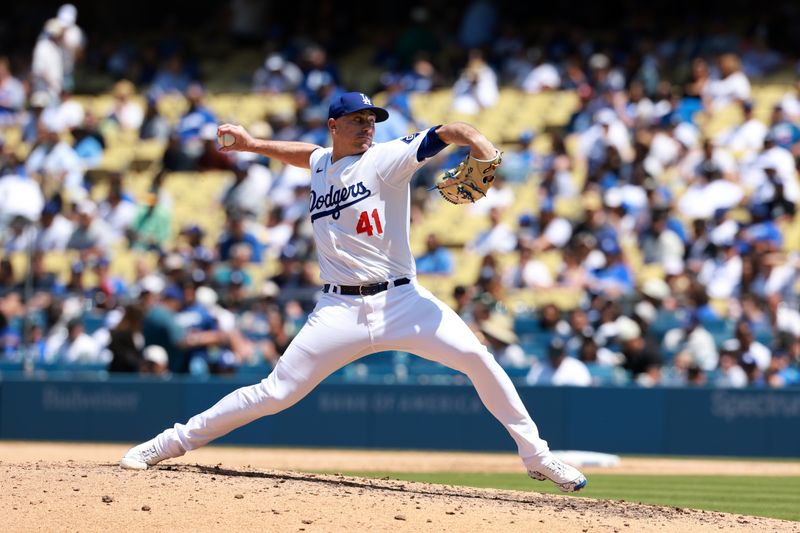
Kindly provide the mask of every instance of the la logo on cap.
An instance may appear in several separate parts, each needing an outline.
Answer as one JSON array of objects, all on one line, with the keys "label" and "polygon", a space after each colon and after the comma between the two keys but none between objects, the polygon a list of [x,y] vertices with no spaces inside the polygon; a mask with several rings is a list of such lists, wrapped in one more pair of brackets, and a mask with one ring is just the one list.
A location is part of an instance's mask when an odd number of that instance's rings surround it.
[{"label": "la logo on cap", "polygon": [[366,95],[362,93],[361,92],[361,96],[362,102],[366,105],[372,105],[372,103],[369,97]]}]

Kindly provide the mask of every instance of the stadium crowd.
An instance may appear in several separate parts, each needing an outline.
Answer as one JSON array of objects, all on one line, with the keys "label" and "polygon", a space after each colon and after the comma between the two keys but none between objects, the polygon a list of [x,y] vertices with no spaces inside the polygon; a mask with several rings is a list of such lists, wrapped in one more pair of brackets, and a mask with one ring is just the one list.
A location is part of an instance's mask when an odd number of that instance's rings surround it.
[{"label": "stadium crowd", "polygon": [[[376,130],[376,143],[430,126],[412,104],[416,95],[451,90],[452,112],[476,122],[497,106],[504,88],[531,94],[566,91],[576,95],[576,106],[564,127],[526,130],[498,141],[506,151],[498,185],[464,216],[486,218],[486,229],[465,245],[463,253],[481,261],[475,280],[453,287],[452,302],[511,375],[526,383],[563,385],[630,384],[645,386],[787,387],[800,385],[800,251],[798,224],[800,133],[800,82],[773,105],[768,121],[759,120],[750,82],[791,66],[794,59],[769,48],[761,30],[745,39],[722,31],[678,36],[599,44],[580,32],[546,35],[531,40],[487,2],[475,1],[465,10],[457,34],[447,43],[425,7],[412,8],[407,25],[371,59],[383,73],[378,88],[392,116]],[[313,307],[320,288],[307,213],[310,177],[306,171],[244,154],[232,156],[217,151],[216,128],[221,120],[210,107],[197,65],[174,46],[139,54],[126,43],[104,50],[103,69],[118,79],[109,89],[115,102],[108,116],[95,116],[73,96],[76,68],[91,42],[77,23],[77,10],[68,3],[44,23],[28,64],[16,73],[8,58],[0,57],[0,126],[4,133],[0,177],[0,361],[30,367],[103,366],[114,372],[205,375],[254,369],[265,372],[278,359]],[[252,77],[252,93],[291,96],[293,106],[248,124],[254,135],[327,145],[327,104],[338,91],[371,88],[342,86],[338,64],[314,41],[278,46],[278,39]],[[200,223],[204,213],[173,231],[176,205],[182,201],[163,188],[174,172],[226,171],[230,177],[216,203],[225,214],[224,228],[212,233]],[[126,168],[106,171],[102,198],[93,189],[92,171],[101,168],[108,137],[121,132],[160,143],[164,148],[146,195],[132,195]],[[418,272],[429,280],[448,279],[459,269],[460,250],[448,247],[441,234],[430,233],[417,260]],[[412,184],[413,224],[420,225],[440,201],[426,191],[439,172],[465,155],[452,151],[422,170]],[[392,352],[347,374],[351,380],[373,375],[402,381],[419,362]],[[506,305],[510,291],[578,293],[574,306],[545,303],[526,310]],[[188,107],[176,123],[161,114],[159,101],[176,93],[185,97]],[[114,275],[115,251],[124,248],[136,262],[129,279]],[[505,215],[524,188],[536,199],[512,224]],[[53,256],[73,258],[66,278],[46,268]],[[721,112],[733,117],[728,128],[709,136],[706,125]],[[268,276],[254,278],[252,265],[276,265]],[[441,372],[427,365],[418,374]]]}]

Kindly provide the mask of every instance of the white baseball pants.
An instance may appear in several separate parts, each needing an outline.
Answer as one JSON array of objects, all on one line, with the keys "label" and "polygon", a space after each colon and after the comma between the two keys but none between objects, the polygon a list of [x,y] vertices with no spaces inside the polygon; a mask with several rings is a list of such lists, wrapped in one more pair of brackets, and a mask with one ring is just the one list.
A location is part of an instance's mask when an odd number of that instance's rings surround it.
[{"label": "white baseball pants", "polygon": [[175,457],[202,446],[258,418],[280,412],[299,401],[324,379],[339,368],[368,354],[388,350],[406,351],[443,364],[467,375],[474,385],[483,404],[503,424],[517,444],[519,454],[525,464],[537,464],[539,457],[548,452],[547,443],[539,437],[538,431],[508,376],[459,316],[414,280],[411,284],[395,287],[371,296],[348,296],[330,293],[324,294],[304,326],[282,356],[269,376],[257,384],[241,388],[227,395],[209,409],[193,417],[185,424],[178,424],[155,437],[157,450],[161,456]]}]

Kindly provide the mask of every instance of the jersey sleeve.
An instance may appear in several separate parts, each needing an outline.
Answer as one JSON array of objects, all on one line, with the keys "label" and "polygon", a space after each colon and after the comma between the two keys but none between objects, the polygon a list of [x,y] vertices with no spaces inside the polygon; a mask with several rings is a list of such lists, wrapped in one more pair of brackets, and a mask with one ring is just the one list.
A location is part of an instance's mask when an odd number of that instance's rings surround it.
[{"label": "jersey sleeve", "polygon": [[393,186],[403,186],[409,182],[415,171],[421,167],[432,157],[445,148],[447,144],[442,141],[436,133],[437,125],[425,131],[416,133],[378,145],[375,164],[377,173],[381,180]]},{"label": "jersey sleeve", "polygon": [[319,147],[312,152],[309,158],[309,168],[313,171],[315,167],[319,164],[321,168],[320,161],[328,154],[333,150],[330,148],[325,148]]}]

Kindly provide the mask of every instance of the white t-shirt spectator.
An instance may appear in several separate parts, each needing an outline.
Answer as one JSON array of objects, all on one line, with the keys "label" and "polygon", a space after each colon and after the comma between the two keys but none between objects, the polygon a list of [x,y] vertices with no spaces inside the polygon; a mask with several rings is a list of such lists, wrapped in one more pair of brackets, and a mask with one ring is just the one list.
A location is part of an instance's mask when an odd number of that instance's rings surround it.
[{"label": "white t-shirt spectator", "polygon": [[138,131],[143,123],[144,117],[144,111],[140,105],[134,102],[128,101],[114,109],[113,116],[118,122],[121,129]]},{"label": "white t-shirt spectator", "polygon": [[715,143],[720,146],[724,147],[735,152],[752,153],[758,152],[762,149],[764,140],[768,130],[767,125],[756,119],[750,119],[750,120],[726,130],[717,135],[715,139]]},{"label": "white t-shirt spectator", "polygon": [[525,92],[534,94],[551,89],[558,89],[561,83],[561,79],[557,69],[554,65],[547,63],[543,63],[532,70],[525,78],[522,83],[521,87]]},{"label": "white t-shirt spectator", "polygon": [[494,354],[497,361],[501,366],[511,368],[524,368],[529,366],[528,362],[523,349],[518,344],[512,344],[507,346],[498,353]]},{"label": "white t-shirt spectator", "polygon": [[565,357],[557,368],[553,368],[549,361],[541,365],[537,365],[532,367],[526,378],[527,384],[532,385],[578,386],[591,386],[591,375],[588,369],[584,363],[577,359],[572,357]]},{"label": "white t-shirt spectator", "polygon": [[38,220],[44,204],[44,197],[37,182],[27,177],[15,175],[7,175],[0,178],[0,224],[6,223],[15,216],[22,216],[32,221]]},{"label": "white t-shirt spectator", "polygon": [[742,360],[752,359],[760,370],[764,371],[769,368],[772,356],[771,351],[764,345],[757,341],[753,341],[748,348],[742,355]]},{"label": "white t-shirt spectator", "polygon": [[43,90],[49,93],[53,97],[58,97],[62,90],[64,79],[64,60],[62,50],[55,42],[48,38],[40,38],[34,47],[31,71],[33,82],[34,90]]},{"label": "white t-shirt spectator", "polygon": [[747,386],[748,380],[746,373],[740,366],[736,365],[724,370],[721,369],[713,381],[713,385],[716,387],[725,388],[742,388]]},{"label": "white t-shirt spectator", "polygon": [[479,113],[482,109],[491,108],[496,104],[499,98],[499,92],[496,75],[492,68],[484,64],[474,75],[474,80],[471,74],[465,72],[456,82],[453,87],[454,98],[453,103],[453,108],[455,112],[473,115]]},{"label": "white t-shirt spectator", "polygon": [[572,225],[565,219],[560,217],[556,217],[544,228],[543,237],[556,248],[561,248],[567,243],[572,235]]},{"label": "white t-shirt spectator", "polygon": [[554,281],[549,269],[543,262],[533,259],[526,262],[523,266],[517,265],[510,268],[506,273],[503,280],[504,286],[511,288],[548,288],[553,286]]},{"label": "white t-shirt spectator", "polygon": [[64,187],[68,190],[82,189],[83,182],[84,164],[72,147],[62,141],[51,148],[43,144],[36,147],[29,156],[25,164],[26,170],[29,174],[37,174],[48,175],[53,177],[64,176],[63,181]]},{"label": "white t-shirt spectator", "polygon": [[708,295],[712,298],[729,298],[734,295],[741,281],[742,269],[742,258],[736,255],[725,261],[713,259],[708,259],[703,265],[698,275],[698,280],[707,287]]},{"label": "white t-shirt spectator", "polygon": [[715,211],[721,208],[727,209],[737,206],[744,197],[744,192],[739,185],[722,179],[717,179],[708,184],[702,183],[697,183],[688,187],[678,203],[678,209],[683,216],[689,219],[704,219],[711,218]]},{"label": "white t-shirt spectator", "polygon": [[507,253],[513,251],[517,242],[516,237],[509,227],[501,223],[482,232],[471,242],[466,245],[467,250],[482,256],[492,253]]},{"label": "white t-shirt spectator", "polygon": [[703,327],[697,326],[686,336],[685,330],[681,328],[671,329],[664,337],[663,344],[665,348],[671,351],[675,351],[681,349],[686,350],[692,356],[693,362],[705,371],[710,371],[716,368],[719,360],[718,352],[716,346],[713,336]]},{"label": "white t-shirt spectator", "polygon": [[713,109],[719,109],[728,105],[738,100],[749,100],[751,93],[751,85],[746,75],[742,71],[737,71],[723,79],[710,81],[704,88],[703,96],[709,98]]},{"label": "white t-shirt spectator", "polygon": [[98,362],[100,358],[101,347],[94,338],[84,332],[79,335],[74,341],[68,342],[65,329],[52,335],[46,340],[45,347],[45,357],[49,362],[58,363],[89,363]]},{"label": "white t-shirt spectator", "polygon": [[46,228],[41,228],[38,234],[36,242],[36,250],[45,252],[48,251],[58,251],[65,250],[71,236],[74,231],[74,223],[60,214],[56,214],[51,224]]},{"label": "white t-shirt spectator", "polygon": [[138,206],[133,202],[123,198],[115,207],[106,202],[102,202],[98,207],[98,214],[103,220],[107,222],[117,237],[122,237],[135,219],[139,211]]},{"label": "white t-shirt spectator", "polygon": [[800,188],[794,158],[791,152],[779,146],[774,146],[760,154],[742,170],[742,182],[748,187],[755,190],[763,187],[767,181],[764,169],[773,167],[776,171],[776,175],[783,185],[785,198],[796,203],[800,200]]}]

